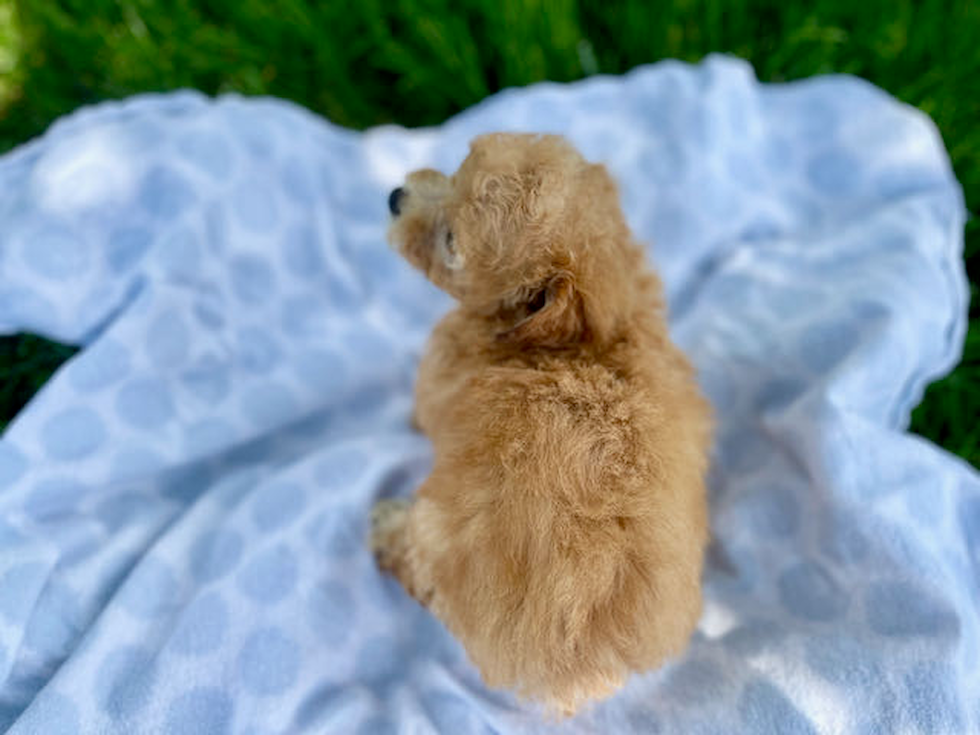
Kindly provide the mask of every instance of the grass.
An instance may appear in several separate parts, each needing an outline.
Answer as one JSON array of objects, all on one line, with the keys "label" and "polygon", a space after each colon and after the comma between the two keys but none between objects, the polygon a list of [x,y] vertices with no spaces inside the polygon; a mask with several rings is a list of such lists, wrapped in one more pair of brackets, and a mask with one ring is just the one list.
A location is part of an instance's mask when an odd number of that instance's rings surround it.
[{"label": "grass", "polygon": [[[749,59],[761,80],[788,80],[829,72],[857,73],[931,115],[939,126],[972,211],[980,209],[980,8],[976,0],[817,0],[806,4],[749,0],[600,1],[542,0],[367,0],[355,4],[297,0],[0,0],[0,152],[39,133],[54,119],[84,104],[144,91],[194,87],[212,93],[234,90],[247,94],[269,94],[291,99],[341,124],[357,128],[392,121],[411,126],[436,123],[501,88],[550,79],[564,82],[594,73],[621,73],[636,65],[670,57],[694,61],[715,50]],[[980,227],[968,226],[966,256],[974,298],[964,360],[950,376],[932,386],[913,416],[913,428],[980,467]],[[71,350],[28,335],[0,339],[0,423],[2,427]]]}]

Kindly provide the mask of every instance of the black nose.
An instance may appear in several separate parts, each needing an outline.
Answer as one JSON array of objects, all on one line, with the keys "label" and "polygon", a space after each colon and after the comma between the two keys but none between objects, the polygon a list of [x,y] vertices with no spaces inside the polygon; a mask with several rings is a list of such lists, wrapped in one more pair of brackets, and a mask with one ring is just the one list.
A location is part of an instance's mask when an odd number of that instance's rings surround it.
[{"label": "black nose", "polygon": [[405,193],[403,187],[398,187],[391,191],[388,200],[388,205],[391,213],[396,216],[400,213],[401,203]]}]

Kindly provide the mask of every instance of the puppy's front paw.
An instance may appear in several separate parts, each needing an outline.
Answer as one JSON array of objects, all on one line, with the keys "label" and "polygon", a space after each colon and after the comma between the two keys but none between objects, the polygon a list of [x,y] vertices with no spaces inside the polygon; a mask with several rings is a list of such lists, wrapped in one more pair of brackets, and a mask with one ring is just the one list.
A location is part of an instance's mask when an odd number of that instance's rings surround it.
[{"label": "puppy's front paw", "polygon": [[410,426],[412,430],[421,434],[426,434],[426,431],[423,427],[423,423],[420,414],[420,410],[418,405],[414,405],[410,417]]},{"label": "puppy's front paw", "polygon": [[411,502],[401,499],[385,499],[377,502],[371,510],[371,548],[381,568],[387,571],[394,571],[404,553],[404,525]]}]

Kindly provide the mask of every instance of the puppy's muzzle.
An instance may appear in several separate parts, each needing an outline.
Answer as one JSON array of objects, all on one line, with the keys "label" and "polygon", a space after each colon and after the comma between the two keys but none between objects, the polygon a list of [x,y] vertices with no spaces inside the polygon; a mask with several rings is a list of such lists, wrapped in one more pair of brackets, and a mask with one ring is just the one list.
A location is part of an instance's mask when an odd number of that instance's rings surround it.
[{"label": "puppy's muzzle", "polygon": [[388,198],[388,204],[390,212],[393,216],[397,216],[400,214],[402,201],[405,195],[405,191],[403,187],[399,187],[392,190]]}]

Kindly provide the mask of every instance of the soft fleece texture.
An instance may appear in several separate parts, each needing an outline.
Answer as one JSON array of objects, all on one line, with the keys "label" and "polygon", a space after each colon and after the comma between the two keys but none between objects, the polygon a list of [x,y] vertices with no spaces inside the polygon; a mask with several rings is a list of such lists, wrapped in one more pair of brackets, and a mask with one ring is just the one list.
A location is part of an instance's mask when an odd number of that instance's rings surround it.
[{"label": "soft fleece texture", "polygon": [[[75,113],[38,140],[0,159],[0,332],[31,330],[83,346],[11,425],[0,443],[0,728],[13,733],[518,733],[545,732],[961,733],[980,729],[980,478],[964,463],[904,431],[925,383],[955,364],[965,330],[967,293],[961,258],[964,205],[936,130],[925,117],[856,78],[830,77],[786,85],[760,85],[742,62],[714,57],[696,68],[668,62],[617,77],[504,92],[436,129],[345,131],[279,100],[206,99],[194,93],[142,97]],[[379,496],[408,493],[428,471],[430,447],[409,428],[412,379],[424,338],[449,302],[384,245],[387,190],[420,165],[455,169],[475,133],[506,129],[560,132],[618,177],[627,215],[665,279],[675,337],[691,356],[718,414],[719,434],[712,480],[712,545],[705,578],[706,610],[685,658],[631,682],[615,698],[556,728],[503,693],[486,691],[451,636],[377,569],[366,545],[368,509]]]}]

